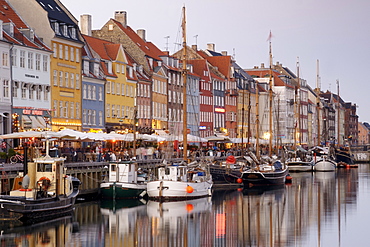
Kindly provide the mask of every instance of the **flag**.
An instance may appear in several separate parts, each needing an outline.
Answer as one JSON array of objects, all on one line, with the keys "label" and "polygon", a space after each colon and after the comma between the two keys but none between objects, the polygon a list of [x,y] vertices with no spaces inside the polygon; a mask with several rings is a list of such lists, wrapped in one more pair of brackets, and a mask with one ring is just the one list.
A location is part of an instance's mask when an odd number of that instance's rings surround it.
[{"label": "flag", "polygon": [[267,41],[271,42],[272,36],[273,38],[272,34],[271,29],[267,40]]}]

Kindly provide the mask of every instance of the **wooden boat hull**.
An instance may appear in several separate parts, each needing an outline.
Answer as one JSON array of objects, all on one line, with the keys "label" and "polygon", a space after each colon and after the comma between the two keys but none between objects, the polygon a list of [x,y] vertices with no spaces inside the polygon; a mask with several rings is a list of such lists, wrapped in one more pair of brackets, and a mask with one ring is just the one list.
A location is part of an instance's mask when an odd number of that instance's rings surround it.
[{"label": "wooden boat hull", "polygon": [[[209,181],[197,182],[169,181],[165,180],[159,180],[157,181],[151,181],[147,183],[147,192],[149,199],[156,200],[183,200],[199,198],[204,197],[211,196],[212,180]],[[188,185],[194,189],[190,194],[187,190]]]},{"label": "wooden boat hull", "polygon": [[224,167],[210,165],[210,173],[212,177],[214,184],[218,184],[233,183],[238,184],[237,179],[241,177],[241,174],[240,169],[228,169]]},{"label": "wooden boat hull", "polygon": [[110,182],[106,183],[102,183],[100,186],[101,196],[104,198],[112,198],[116,199],[125,198],[137,198],[145,191],[147,187],[146,184],[125,183],[119,182]]},{"label": "wooden boat hull", "polygon": [[288,167],[290,172],[312,172],[314,169],[313,162],[297,161],[291,161],[286,163]]},{"label": "wooden boat hull", "polygon": [[288,170],[287,168],[280,171],[266,172],[257,171],[253,170],[249,170],[242,173],[242,176],[244,187],[259,186],[280,185],[285,184],[286,178],[288,174]]},{"label": "wooden boat hull", "polygon": [[336,169],[336,163],[333,161],[329,159],[327,159],[323,158],[325,159],[321,159],[317,161],[316,160],[315,167],[315,171],[335,171]]},{"label": "wooden boat hull", "polygon": [[78,194],[78,190],[74,190],[68,197],[64,196],[45,198],[36,199],[34,200],[23,197],[7,196],[0,196],[0,220],[19,220],[23,222],[36,221],[40,220],[53,218],[61,216],[73,210],[76,198]]}]

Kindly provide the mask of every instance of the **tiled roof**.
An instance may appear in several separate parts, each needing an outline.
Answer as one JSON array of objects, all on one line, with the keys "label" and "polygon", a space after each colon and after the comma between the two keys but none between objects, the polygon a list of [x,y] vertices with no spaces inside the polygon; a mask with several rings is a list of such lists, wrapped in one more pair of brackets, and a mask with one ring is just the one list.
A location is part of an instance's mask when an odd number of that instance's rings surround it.
[{"label": "tiled roof", "polygon": [[0,0],[0,9],[1,13],[0,18],[4,23],[13,22],[16,27],[19,28],[28,28],[28,27],[24,21],[23,23],[23,21],[9,5],[6,0]]},{"label": "tiled roof", "polygon": [[[270,74],[270,70],[268,69],[262,69],[260,70],[254,69],[252,70],[248,70],[246,71],[249,75],[258,77],[259,78],[265,78]],[[280,74],[277,72],[273,70],[272,69],[272,74],[274,78],[274,86],[284,86],[288,87],[293,88],[293,86],[287,84],[281,79],[279,77]]]},{"label": "tiled roof", "polygon": [[89,36],[85,35],[83,35],[83,37],[88,45],[103,59],[108,60],[112,60],[108,53],[107,48],[108,45],[114,45],[114,43],[104,40]]}]

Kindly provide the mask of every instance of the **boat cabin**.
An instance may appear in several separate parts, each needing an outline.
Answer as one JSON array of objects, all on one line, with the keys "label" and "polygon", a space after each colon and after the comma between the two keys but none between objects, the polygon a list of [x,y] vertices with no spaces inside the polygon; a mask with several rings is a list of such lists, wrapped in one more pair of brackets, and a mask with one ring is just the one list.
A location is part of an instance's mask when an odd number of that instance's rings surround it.
[{"label": "boat cabin", "polygon": [[129,161],[125,161],[123,162],[118,162],[110,163],[109,166],[109,182],[121,182],[132,183],[136,183],[138,182],[137,169],[137,164],[133,162]]}]

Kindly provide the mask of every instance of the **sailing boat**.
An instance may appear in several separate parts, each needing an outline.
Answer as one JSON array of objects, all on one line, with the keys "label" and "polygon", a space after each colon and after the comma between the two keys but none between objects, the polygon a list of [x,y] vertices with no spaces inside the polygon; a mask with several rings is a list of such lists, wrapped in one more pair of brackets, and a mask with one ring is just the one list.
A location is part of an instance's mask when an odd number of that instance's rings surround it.
[{"label": "sailing boat", "polygon": [[[309,158],[310,156],[307,155],[307,151],[300,146],[302,142],[301,123],[301,117],[300,112],[301,112],[300,89],[300,84],[299,65],[299,61],[297,61],[297,78],[298,80],[297,85],[295,88],[295,99],[294,101],[295,105],[294,109],[295,113],[295,122],[296,120],[294,131],[294,136],[293,151],[287,151],[288,159],[286,160],[286,164],[289,168],[289,171],[302,172],[307,171],[312,172],[314,163],[312,159],[310,161]],[[299,134],[299,145],[297,145],[297,137]]]},{"label": "sailing boat", "polygon": [[183,156],[184,160],[180,163],[168,164],[165,160],[162,165],[156,167],[153,181],[147,181],[147,192],[149,199],[162,201],[163,200],[184,200],[205,197],[211,195],[211,189],[213,184],[209,169],[209,164],[205,161],[199,162],[195,161],[188,164],[187,147],[187,102],[186,98],[187,92],[187,85],[186,81],[187,77],[186,50],[187,50],[186,41],[186,30],[185,7],[183,7],[183,20],[182,24],[183,34],[183,56],[182,61],[183,67],[182,71],[183,81]]},{"label": "sailing boat", "polygon": [[261,160],[260,156],[259,143],[259,101],[259,92],[257,84],[256,99],[256,126],[257,130],[256,147],[256,155],[249,151],[249,155],[254,162],[254,166],[242,172],[242,177],[243,183],[246,188],[257,185],[259,186],[280,185],[286,183],[286,178],[288,174],[288,167],[284,164],[277,160],[272,160],[272,137],[273,139],[272,130],[272,102],[273,98],[272,85],[273,87],[272,78],[272,63],[271,40],[272,35],[270,31],[269,40],[270,66],[269,85],[269,133],[270,131],[269,140],[269,160],[265,161]]},{"label": "sailing boat", "polygon": [[[320,81],[319,72],[319,62],[317,59],[317,75],[316,86],[317,92],[316,90],[317,98],[317,115],[318,133],[317,135],[318,139],[318,143],[316,147],[312,148],[314,152],[314,163],[315,161],[314,170],[317,171],[335,171],[337,165],[336,163],[331,157],[330,149],[327,147],[323,148],[318,145],[322,144],[320,142],[321,138],[320,127],[320,110],[321,112],[320,105],[320,90],[319,79]],[[324,126],[325,129],[328,126]]]}]

